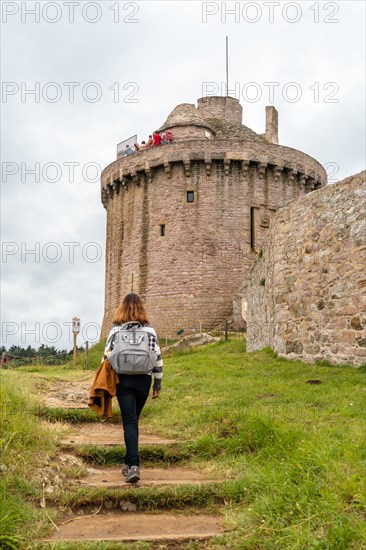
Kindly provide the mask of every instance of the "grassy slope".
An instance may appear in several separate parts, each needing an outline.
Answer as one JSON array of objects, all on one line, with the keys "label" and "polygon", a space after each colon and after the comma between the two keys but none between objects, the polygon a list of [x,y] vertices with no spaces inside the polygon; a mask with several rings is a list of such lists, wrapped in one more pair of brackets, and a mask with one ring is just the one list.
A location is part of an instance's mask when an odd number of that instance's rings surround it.
[{"label": "grassy slope", "polygon": [[[365,458],[365,400],[364,369],[305,364],[277,358],[271,351],[244,354],[244,342],[218,343],[200,351],[165,360],[164,399],[148,405],[147,411],[151,424],[164,433],[194,439],[206,460],[206,467],[221,468],[223,479],[234,474],[238,481],[238,490],[243,496],[243,504],[233,507],[232,524],[237,529],[230,544],[242,548],[366,548],[365,524],[362,520],[365,502],[364,479],[361,465]],[[306,384],[309,379],[321,380],[320,384]]]},{"label": "grassy slope", "polygon": [[[364,399],[364,370],[349,367],[313,366],[277,358],[269,351],[246,354],[243,341],[220,343],[191,352],[170,357],[165,360],[165,375],[161,400],[149,401],[144,411],[143,423],[152,431],[186,440],[192,447],[191,465],[220,473],[223,481],[230,480],[223,489],[227,524],[231,532],[212,544],[211,548],[310,549],[333,549],[366,548],[365,524],[362,518],[365,503],[362,464],[365,458],[363,443],[365,414]],[[24,478],[28,459],[34,451],[34,439],[14,450],[22,454],[25,471],[14,472],[20,480],[11,486],[15,512],[20,510],[26,520],[42,514],[18,503],[25,496],[32,497]],[[20,371],[5,373],[8,381],[30,376],[51,379],[55,377],[84,378],[88,373],[44,367],[32,375]],[[53,452],[55,443],[35,435],[39,452]],[[16,438],[12,439],[4,455],[4,463],[9,465]],[[8,419],[8,427],[2,440],[6,443],[14,428],[12,419]],[[312,385],[305,383],[310,379],[318,379],[322,384]],[[36,420],[32,418],[31,432],[37,433]],[[12,399],[19,399],[14,392]]]}]

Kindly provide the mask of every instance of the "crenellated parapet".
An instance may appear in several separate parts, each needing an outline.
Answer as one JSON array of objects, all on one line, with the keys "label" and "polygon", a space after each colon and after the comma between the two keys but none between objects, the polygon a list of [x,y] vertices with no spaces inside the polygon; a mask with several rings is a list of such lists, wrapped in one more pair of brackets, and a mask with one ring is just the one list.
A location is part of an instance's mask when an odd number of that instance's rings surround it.
[{"label": "crenellated parapet", "polygon": [[154,175],[158,169],[163,168],[168,180],[172,177],[173,167],[178,164],[182,164],[187,179],[191,174],[191,163],[199,161],[204,162],[207,178],[212,173],[212,165],[216,163],[223,163],[225,175],[228,175],[233,164],[239,165],[245,178],[250,167],[255,169],[261,180],[268,172],[272,172],[275,182],[285,177],[291,181],[296,181],[304,194],[325,186],[327,182],[327,173],[321,164],[311,157],[297,150],[282,146],[275,145],[272,150],[271,144],[266,145],[263,152],[257,147],[250,147],[246,146],[245,150],[228,149],[222,145],[214,147],[210,146],[205,142],[198,144],[196,140],[193,148],[183,147],[182,143],[162,146],[142,151],[116,161],[112,163],[103,170],[101,178],[101,184],[102,202],[104,206],[114,193],[119,193],[120,189],[127,191],[131,185],[140,185],[142,178],[147,178],[149,183],[153,183]]}]

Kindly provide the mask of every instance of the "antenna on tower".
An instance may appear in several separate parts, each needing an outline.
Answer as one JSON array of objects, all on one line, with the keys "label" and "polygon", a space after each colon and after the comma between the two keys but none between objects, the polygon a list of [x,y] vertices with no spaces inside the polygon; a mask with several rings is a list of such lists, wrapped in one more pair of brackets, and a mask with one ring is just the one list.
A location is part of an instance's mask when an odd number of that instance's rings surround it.
[{"label": "antenna on tower", "polygon": [[229,92],[229,81],[228,83],[229,77],[228,58],[228,36],[226,36],[226,95],[228,98]]}]

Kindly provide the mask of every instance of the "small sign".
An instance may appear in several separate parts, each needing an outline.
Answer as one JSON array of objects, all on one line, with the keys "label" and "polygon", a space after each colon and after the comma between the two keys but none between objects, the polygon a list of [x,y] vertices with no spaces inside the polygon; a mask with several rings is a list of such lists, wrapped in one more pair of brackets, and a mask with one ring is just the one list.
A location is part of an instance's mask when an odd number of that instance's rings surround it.
[{"label": "small sign", "polygon": [[72,329],[74,334],[78,334],[80,331],[80,318],[74,317],[72,320]]}]

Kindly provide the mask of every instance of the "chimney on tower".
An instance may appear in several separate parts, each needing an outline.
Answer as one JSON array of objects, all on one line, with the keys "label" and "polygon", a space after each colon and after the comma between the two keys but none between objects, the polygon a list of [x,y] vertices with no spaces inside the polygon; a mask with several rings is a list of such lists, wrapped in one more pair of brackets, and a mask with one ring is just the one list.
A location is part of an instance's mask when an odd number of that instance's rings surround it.
[{"label": "chimney on tower", "polygon": [[266,119],[265,138],[269,143],[278,144],[278,112],[274,106],[266,106]]}]

